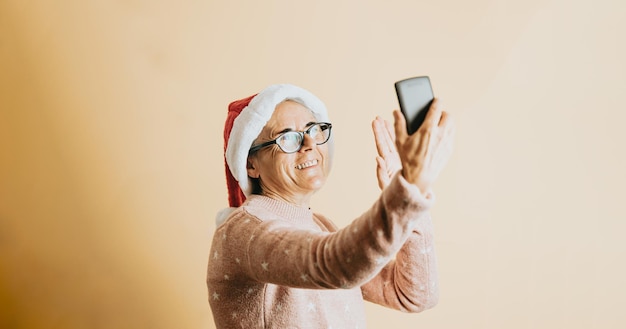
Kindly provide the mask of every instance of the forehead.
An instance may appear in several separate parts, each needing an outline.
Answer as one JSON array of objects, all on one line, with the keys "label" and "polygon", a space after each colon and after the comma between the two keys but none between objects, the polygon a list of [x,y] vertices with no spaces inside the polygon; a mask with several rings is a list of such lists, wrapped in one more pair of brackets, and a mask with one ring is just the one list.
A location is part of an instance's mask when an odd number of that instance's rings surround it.
[{"label": "forehead", "polygon": [[317,121],[312,111],[296,101],[287,100],[278,104],[270,119],[266,125],[266,128],[275,129],[282,129],[286,128],[299,129],[304,128],[308,123]]}]

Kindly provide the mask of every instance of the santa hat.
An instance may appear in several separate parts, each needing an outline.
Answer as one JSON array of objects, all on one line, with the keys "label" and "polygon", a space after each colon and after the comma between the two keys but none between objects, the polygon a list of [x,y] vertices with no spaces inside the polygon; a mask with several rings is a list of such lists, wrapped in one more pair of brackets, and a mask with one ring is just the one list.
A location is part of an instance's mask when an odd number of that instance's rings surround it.
[{"label": "santa hat", "polygon": [[[252,190],[250,178],[247,173],[247,161],[249,149],[271,117],[277,105],[286,100],[292,100],[301,104],[311,110],[318,121],[327,122],[329,121],[326,107],[322,101],[307,90],[288,84],[276,84],[266,88],[256,95],[232,102],[229,106],[224,130],[226,178],[227,182],[229,206],[233,208],[241,206]],[[233,209],[225,209],[228,211],[218,216],[218,222]],[[332,141],[329,141],[329,158],[332,159]]]}]

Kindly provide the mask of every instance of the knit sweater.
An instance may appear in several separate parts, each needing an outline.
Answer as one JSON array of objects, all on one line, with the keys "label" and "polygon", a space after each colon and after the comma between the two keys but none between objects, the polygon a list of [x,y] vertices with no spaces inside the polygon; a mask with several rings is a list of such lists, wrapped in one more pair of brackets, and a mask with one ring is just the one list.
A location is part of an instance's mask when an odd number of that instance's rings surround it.
[{"label": "knit sweater", "polygon": [[419,312],[436,305],[438,292],[432,223],[428,211],[433,201],[431,195],[423,196],[417,187],[408,183],[401,175],[397,174],[372,207],[349,225],[339,230],[330,220],[310,210],[260,195],[252,195],[216,229],[209,257],[207,281],[210,304],[217,329],[236,328],[366,328],[363,299],[388,307],[407,312]]}]

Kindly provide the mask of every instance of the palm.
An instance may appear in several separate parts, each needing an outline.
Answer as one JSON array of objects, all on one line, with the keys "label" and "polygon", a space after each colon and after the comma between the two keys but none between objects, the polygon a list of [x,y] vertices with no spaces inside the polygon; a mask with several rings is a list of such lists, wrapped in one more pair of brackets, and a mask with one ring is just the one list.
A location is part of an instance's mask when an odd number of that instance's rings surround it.
[{"label": "palm", "polygon": [[372,127],[374,134],[378,155],[376,159],[377,161],[377,174],[378,184],[381,190],[388,186],[394,176],[402,167],[401,160],[395,145],[395,132],[390,123],[378,116],[372,123]]}]

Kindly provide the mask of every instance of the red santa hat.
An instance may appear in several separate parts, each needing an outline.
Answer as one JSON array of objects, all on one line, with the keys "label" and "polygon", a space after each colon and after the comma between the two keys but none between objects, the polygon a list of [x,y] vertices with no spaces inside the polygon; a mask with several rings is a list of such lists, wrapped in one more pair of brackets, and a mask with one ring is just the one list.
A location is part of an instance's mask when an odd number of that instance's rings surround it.
[{"label": "red santa hat", "polygon": [[[329,121],[326,107],[322,101],[307,90],[288,84],[276,84],[268,87],[257,94],[232,102],[229,106],[224,130],[226,178],[227,182],[229,207],[239,207],[251,193],[251,183],[247,173],[247,160],[249,149],[271,117],[277,105],[286,100],[291,100],[299,103],[312,111],[318,121],[327,122]],[[329,141],[329,158],[332,159],[332,141]]]}]

